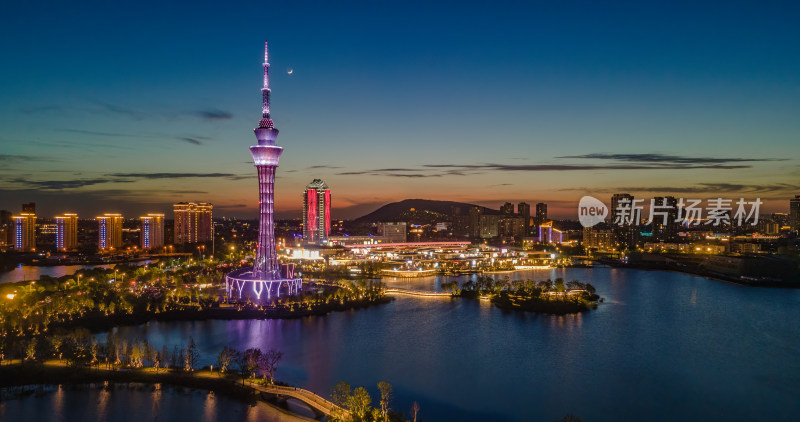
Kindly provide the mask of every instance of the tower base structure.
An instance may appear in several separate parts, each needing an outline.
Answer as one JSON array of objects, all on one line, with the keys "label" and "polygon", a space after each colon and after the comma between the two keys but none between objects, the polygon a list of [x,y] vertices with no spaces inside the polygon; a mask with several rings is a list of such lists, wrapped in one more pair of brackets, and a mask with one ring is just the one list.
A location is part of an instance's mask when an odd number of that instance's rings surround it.
[{"label": "tower base structure", "polygon": [[302,278],[282,278],[267,280],[255,273],[252,267],[246,267],[231,272],[226,275],[226,297],[231,299],[258,302],[270,301],[274,298],[280,298],[282,292],[286,295],[297,295],[302,289]]}]

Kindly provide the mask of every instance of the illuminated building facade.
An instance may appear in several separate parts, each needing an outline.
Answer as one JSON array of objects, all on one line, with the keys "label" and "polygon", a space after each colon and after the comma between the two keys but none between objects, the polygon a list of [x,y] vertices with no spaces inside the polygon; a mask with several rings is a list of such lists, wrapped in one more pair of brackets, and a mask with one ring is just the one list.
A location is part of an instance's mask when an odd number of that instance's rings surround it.
[{"label": "illuminated building facade", "polygon": [[289,294],[297,293],[301,288],[302,280],[294,276],[294,266],[290,264],[279,265],[274,234],[274,193],[275,173],[283,148],[275,144],[279,132],[275,127],[270,115],[270,98],[268,49],[265,41],[265,51],[263,67],[262,110],[262,117],[254,131],[258,144],[250,147],[259,180],[259,229],[255,261],[253,266],[236,270],[226,275],[226,296],[246,300],[270,300],[273,296],[280,296],[282,290]]},{"label": "illuminated building facade", "polygon": [[55,217],[56,230],[55,233],[55,245],[58,251],[68,251],[77,249],[78,243],[77,238],[78,215],[74,213],[67,213]]},{"label": "illuminated building facade", "polygon": [[98,248],[102,250],[110,250],[120,248],[122,245],[122,227],[123,217],[121,214],[111,213],[107,213],[102,216],[96,217],[98,224]]},{"label": "illuminated building facade", "polygon": [[145,216],[140,217],[141,225],[140,235],[141,239],[141,248],[144,249],[158,248],[164,246],[164,214],[150,213]]},{"label": "illuminated building facade", "polygon": [[13,226],[14,246],[15,250],[26,252],[35,251],[36,246],[35,237],[36,215],[32,213],[24,213],[24,212],[18,215],[12,216]]},{"label": "illuminated building facade", "polygon": [[322,244],[326,243],[330,234],[331,222],[331,217],[330,213],[331,205],[331,195],[328,187],[321,179],[314,179],[306,188],[303,197],[304,204],[303,215],[303,239],[306,244]]},{"label": "illuminated building facade", "polygon": [[206,242],[213,240],[213,205],[209,203],[190,203],[183,202],[174,204],[173,208],[174,216],[174,244]]},{"label": "illuminated building facade", "polygon": [[539,225],[539,233],[538,237],[540,243],[549,244],[560,244],[565,241],[563,231],[553,227],[553,221],[549,221]]}]

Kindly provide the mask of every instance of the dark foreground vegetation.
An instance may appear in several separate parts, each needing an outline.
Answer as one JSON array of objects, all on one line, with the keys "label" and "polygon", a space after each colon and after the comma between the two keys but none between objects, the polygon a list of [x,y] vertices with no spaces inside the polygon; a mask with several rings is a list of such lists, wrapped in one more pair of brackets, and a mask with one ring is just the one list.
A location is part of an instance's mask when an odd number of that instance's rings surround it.
[{"label": "dark foreground vegetation", "polygon": [[603,300],[596,293],[594,286],[574,280],[566,283],[560,278],[536,282],[529,280],[511,280],[507,278],[498,280],[488,276],[481,276],[475,281],[469,280],[460,285],[455,281],[442,284],[442,288],[457,297],[474,298],[487,298],[496,306],[502,309],[561,315],[565,314],[583,312],[596,307],[598,302]]}]

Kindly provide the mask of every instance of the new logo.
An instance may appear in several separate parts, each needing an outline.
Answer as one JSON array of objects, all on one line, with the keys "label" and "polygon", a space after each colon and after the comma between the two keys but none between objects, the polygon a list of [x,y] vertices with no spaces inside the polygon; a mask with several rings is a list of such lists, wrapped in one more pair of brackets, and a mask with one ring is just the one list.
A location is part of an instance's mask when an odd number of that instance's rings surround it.
[{"label": "new logo", "polygon": [[579,202],[578,213],[579,221],[583,227],[591,227],[601,222],[603,222],[608,215],[609,211],[605,204],[599,200],[591,196],[583,196]]}]

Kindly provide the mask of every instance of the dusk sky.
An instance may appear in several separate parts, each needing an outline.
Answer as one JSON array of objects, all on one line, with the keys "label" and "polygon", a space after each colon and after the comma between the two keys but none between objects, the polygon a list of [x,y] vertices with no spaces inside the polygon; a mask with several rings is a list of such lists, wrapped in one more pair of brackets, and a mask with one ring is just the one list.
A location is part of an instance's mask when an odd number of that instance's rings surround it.
[{"label": "dusk sky", "polygon": [[687,198],[724,197],[768,200],[766,211],[787,212],[789,198],[800,193],[800,15],[798,2],[582,2],[281,1],[275,2],[6,2],[0,9],[0,208],[18,212],[22,202],[34,201],[42,218],[73,210],[86,219],[112,210],[133,218],[145,212],[170,212],[176,201],[214,202],[216,216],[256,217],[257,179],[248,147],[256,142],[252,131],[260,118],[263,42],[270,40],[272,115],[283,151],[276,186],[277,217],[300,217],[303,187],[317,177],[331,186],[335,218],[354,218],[392,201],[415,198],[461,201],[496,207],[506,201],[547,202],[555,216],[574,217],[578,198],[589,193],[607,202],[612,192],[627,192],[648,199],[665,193]]}]

